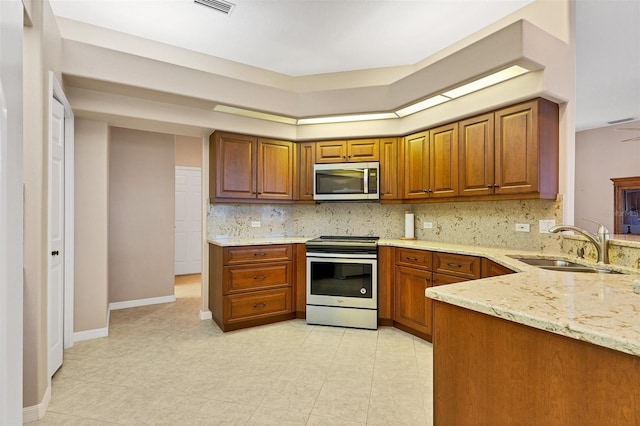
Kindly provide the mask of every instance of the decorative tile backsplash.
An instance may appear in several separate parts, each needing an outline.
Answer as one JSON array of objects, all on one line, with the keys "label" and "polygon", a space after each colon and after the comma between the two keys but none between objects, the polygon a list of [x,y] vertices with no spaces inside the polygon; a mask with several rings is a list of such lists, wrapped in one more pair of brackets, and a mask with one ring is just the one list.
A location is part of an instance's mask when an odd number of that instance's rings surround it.
[{"label": "decorative tile backsplash", "polygon": [[[538,250],[560,251],[560,236],[538,233],[538,219],[555,219],[558,224],[562,219],[561,201],[535,200],[498,201],[421,204],[337,203],[287,205],[217,204],[209,205],[208,220],[208,238],[244,238],[290,236],[311,237],[322,235],[376,235],[382,238],[398,238],[404,236],[404,215],[406,211],[414,212],[416,221],[415,236],[421,240]],[[531,228],[529,233],[515,232],[515,223],[529,223]],[[423,229],[423,222],[432,222],[433,229]],[[260,227],[251,227],[251,222],[260,222]]]}]

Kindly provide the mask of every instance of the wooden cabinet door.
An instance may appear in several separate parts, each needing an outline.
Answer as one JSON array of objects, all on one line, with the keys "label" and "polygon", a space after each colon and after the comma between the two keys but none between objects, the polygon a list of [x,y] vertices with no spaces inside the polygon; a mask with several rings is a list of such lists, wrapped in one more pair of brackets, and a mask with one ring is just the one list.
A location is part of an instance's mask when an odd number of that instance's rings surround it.
[{"label": "wooden cabinet door", "polygon": [[429,170],[430,174],[429,197],[449,197],[458,195],[458,123],[453,123],[448,125],[442,126],[429,131],[430,139],[429,145],[430,149],[430,163]]},{"label": "wooden cabinet door", "polygon": [[256,178],[255,180],[256,160],[256,138],[250,136],[215,132],[213,136],[212,159],[211,173],[214,177],[215,198],[256,198]]},{"label": "wooden cabinet door", "polygon": [[385,200],[392,200],[399,199],[398,182],[398,164],[399,160],[398,153],[398,138],[387,138],[380,140],[379,148],[380,168],[380,199]]},{"label": "wooden cabinet door", "polygon": [[429,184],[429,132],[425,131],[405,137],[403,141],[403,199],[421,199],[428,198]]},{"label": "wooden cabinet door", "polygon": [[474,196],[492,194],[494,182],[494,117],[493,112],[464,120],[459,123],[459,196]]},{"label": "wooden cabinet door", "polygon": [[431,276],[432,272],[401,266],[396,266],[396,274],[395,313],[394,317],[395,321],[405,326],[417,331],[428,335],[432,335],[432,304],[431,300],[425,296],[425,289],[432,286]]},{"label": "wooden cabinet door", "polygon": [[257,198],[263,199],[293,200],[293,178],[294,144],[291,142],[266,139],[258,139],[258,152],[257,185]]},{"label": "wooden cabinet door", "polygon": [[482,258],[482,278],[492,277],[497,276],[514,273],[514,271],[504,266],[486,258]]},{"label": "wooden cabinet door", "polygon": [[313,194],[314,190],[313,185],[313,167],[315,163],[315,149],[316,147],[314,142],[298,143],[298,156],[299,160],[298,165],[298,200],[311,201],[313,200]]},{"label": "wooden cabinet door", "polygon": [[538,192],[538,151],[536,118],[538,114],[538,108],[536,100],[500,110],[495,112],[495,194],[508,194],[534,192]]},{"label": "wooden cabinet door", "polygon": [[379,161],[379,139],[362,139],[360,140],[351,140],[347,141],[347,161],[352,162],[358,162]]},{"label": "wooden cabinet door", "polygon": [[316,142],[316,163],[330,163],[347,162],[347,144],[345,140],[339,141],[328,141]]}]

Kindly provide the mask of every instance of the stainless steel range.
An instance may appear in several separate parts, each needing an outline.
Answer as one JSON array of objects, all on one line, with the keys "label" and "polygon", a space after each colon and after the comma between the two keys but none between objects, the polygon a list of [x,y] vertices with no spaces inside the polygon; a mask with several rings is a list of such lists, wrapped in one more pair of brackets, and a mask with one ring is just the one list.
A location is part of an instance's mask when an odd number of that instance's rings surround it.
[{"label": "stainless steel range", "polygon": [[377,296],[378,290],[377,267],[377,245],[378,237],[324,236],[306,242],[307,269],[306,320],[308,324],[315,324],[373,329],[377,329]]}]

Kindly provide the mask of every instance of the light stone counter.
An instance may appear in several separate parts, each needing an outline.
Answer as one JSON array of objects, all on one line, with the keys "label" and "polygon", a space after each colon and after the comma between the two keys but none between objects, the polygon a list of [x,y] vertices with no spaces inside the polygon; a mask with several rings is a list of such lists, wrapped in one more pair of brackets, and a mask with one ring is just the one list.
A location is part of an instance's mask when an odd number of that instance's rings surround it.
[{"label": "light stone counter", "polygon": [[[387,245],[482,256],[508,267],[520,273],[429,288],[424,292],[427,297],[461,307],[511,321],[630,354],[640,357],[640,294],[633,293],[634,282],[640,279],[640,271],[609,265],[610,269],[621,271],[629,275],[559,272],[541,269],[518,261],[507,255],[548,257],[552,254],[519,250],[452,245],[420,241],[384,240],[380,245]],[[594,264],[555,254],[551,256],[578,262],[590,266]]]},{"label": "light stone counter", "polygon": [[[486,314],[634,355],[640,356],[640,295],[633,292],[634,281],[640,279],[640,270],[608,265],[610,269],[617,270],[626,274],[571,273],[546,270],[526,264],[508,256],[555,257],[563,258],[590,266],[594,264],[557,253],[463,245],[417,240],[381,239],[378,245],[420,249],[486,257],[519,273],[429,288],[424,292],[427,297]],[[269,237],[250,239],[210,239],[209,243],[224,246],[303,243],[314,237]]]},{"label": "light stone counter", "polygon": [[258,238],[220,238],[208,239],[208,243],[222,247],[242,246],[253,245],[264,245],[287,244],[291,244],[304,243],[313,237],[260,237]]}]

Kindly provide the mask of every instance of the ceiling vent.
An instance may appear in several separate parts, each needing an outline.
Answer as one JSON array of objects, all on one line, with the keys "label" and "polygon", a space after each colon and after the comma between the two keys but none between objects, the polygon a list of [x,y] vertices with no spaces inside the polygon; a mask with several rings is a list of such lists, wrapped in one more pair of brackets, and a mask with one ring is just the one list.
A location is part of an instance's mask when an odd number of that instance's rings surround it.
[{"label": "ceiling vent", "polygon": [[194,2],[208,7],[227,15],[231,14],[231,13],[235,6],[236,5],[228,1],[218,0],[194,0]]},{"label": "ceiling vent", "polygon": [[618,124],[630,121],[632,121],[635,119],[632,117],[628,117],[630,118],[625,118],[612,121],[607,122],[609,125]]}]

